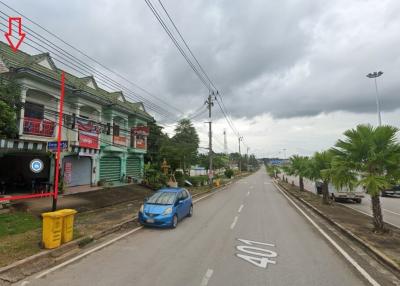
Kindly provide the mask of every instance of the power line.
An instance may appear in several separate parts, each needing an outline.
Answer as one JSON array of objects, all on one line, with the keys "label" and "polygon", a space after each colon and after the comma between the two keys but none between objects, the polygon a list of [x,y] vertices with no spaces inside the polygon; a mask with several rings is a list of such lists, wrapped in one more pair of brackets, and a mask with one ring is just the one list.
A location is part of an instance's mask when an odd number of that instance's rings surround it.
[{"label": "power line", "polygon": [[180,112],[180,111],[160,98],[154,95],[138,85],[124,76],[117,72],[109,68],[103,64],[99,61],[90,56],[81,50],[73,46],[54,33],[49,30],[36,22],[15,9],[11,7],[2,1],[0,0],[0,3],[12,11],[22,16],[23,16],[23,18],[27,20],[47,33],[66,45],[85,57],[93,62],[97,64],[106,70],[110,72],[134,86],[147,94],[152,97],[158,100],[164,104]]}]

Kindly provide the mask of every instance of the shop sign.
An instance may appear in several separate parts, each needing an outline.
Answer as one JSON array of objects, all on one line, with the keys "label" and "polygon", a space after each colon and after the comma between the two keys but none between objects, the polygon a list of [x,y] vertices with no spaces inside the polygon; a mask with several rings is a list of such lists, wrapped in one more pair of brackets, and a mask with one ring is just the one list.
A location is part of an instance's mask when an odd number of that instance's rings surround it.
[{"label": "shop sign", "polygon": [[116,146],[117,145],[127,146],[127,137],[119,136],[113,136],[113,142]]},{"label": "shop sign", "polygon": [[99,138],[97,133],[93,133],[81,131],[79,133],[79,146],[85,148],[89,148],[98,149],[99,142]]},{"label": "shop sign", "polygon": [[[47,142],[47,150],[51,152],[57,152],[57,148],[58,142],[56,141],[49,141],[51,142]],[[68,141],[60,141],[60,146],[61,152],[68,151]]]},{"label": "shop sign", "polygon": [[68,186],[71,182],[72,178],[72,162],[65,162],[64,167],[64,181]]},{"label": "shop sign", "polygon": [[146,141],[144,136],[136,136],[136,148],[139,149],[146,149]]},{"label": "shop sign", "polygon": [[149,134],[149,127],[145,126],[136,126],[138,127],[133,127],[131,128],[131,132],[133,135],[137,135],[148,136]]}]

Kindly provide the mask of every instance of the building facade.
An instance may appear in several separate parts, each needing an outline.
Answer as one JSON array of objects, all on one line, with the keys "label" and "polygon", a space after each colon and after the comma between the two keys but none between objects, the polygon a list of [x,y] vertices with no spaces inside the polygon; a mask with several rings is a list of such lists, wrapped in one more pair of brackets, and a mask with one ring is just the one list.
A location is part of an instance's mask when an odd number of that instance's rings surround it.
[{"label": "building facade", "polygon": [[[106,91],[98,86],[93,76],[81,77],[65,72],[65,92],[61,134],[62,148],[60,167],[64,184],[68,187],[86,185],[111,184],[122,182],[140,181],[143,176],[143,158],[147,148],[147,123],[154,120],[146,111],[143,104],[128,101],[121,91],[113,92]],[[13,52],[7,44],[0,42],[0,76],[7,80],[14,79],[21,88],[22,109],[18,115],[18,138],[14,139],[0,138],[0,178],[7,186],[9,190],[18,190],[41,191],[45,188],[50,188],[54,180],[56,142],[58,133],[61,70],[54,63],[49,54],[30,55],[21,51]],[[36,170],[31,167],[40,166]]]}]

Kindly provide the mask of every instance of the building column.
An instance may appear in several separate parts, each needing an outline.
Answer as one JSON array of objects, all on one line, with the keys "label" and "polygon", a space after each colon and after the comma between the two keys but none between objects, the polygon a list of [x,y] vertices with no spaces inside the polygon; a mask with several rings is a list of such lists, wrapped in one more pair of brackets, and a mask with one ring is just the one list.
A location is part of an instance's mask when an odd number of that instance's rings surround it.
[{"label": "building column", "polygon": [[18,134],[20,137],[23,133],[24,121],[24,117],[25,107],[26,97],[28,89],[27,87],[22,87],[21,90],[21,103],[22,107],[19,112],[18,117]]}]

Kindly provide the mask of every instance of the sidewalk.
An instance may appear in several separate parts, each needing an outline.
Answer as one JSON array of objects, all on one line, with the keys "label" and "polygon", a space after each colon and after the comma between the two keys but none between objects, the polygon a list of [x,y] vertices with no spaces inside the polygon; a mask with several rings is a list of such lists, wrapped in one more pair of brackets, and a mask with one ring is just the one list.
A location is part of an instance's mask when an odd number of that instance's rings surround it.
[{"label": "sidewalk", "polygon": [[[106,207],[121,203],[126,201],[143,200],[144,197],[151,195],[153,191],[139,185],[133,184],[110,188],[106,188],[88,191],[89,192],[82,192],[76,191],[75,193],[66,195],[60,195],[58,199],[57,206],[58,209],[67,208],[71,208],[75,209],[79,212],[83,212]],[[47,197],[49,198],[34,199],[18,201],[12,204],[15,209],[22,209],[34,214],[39,215],[43,212],[51,211],[52,203],[52,197]]]}]

